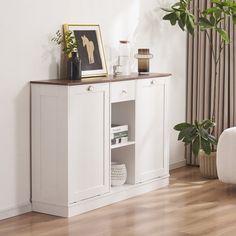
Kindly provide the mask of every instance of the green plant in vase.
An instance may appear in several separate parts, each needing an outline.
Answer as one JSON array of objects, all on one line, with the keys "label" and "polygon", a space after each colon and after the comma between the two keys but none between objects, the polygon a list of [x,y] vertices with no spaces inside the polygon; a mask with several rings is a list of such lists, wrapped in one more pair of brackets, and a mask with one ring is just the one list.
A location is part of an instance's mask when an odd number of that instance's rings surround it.
[{"label": "green plant in vase", "polygon": [[61,45],[62,47],[62,51],[66,54],[67,58],[67,75],[68,79],[73,80],[77,80],[81,79],[81,61],[79,58],[78,53],[78,49],[79,43],[77,39],[72,31],[66,31],[65,30],[64,35],[58,30],[56,33],[56,36],[52,38],[52,41],[58,45]]},{"label": "green plant in vase", "polygon": [[193,124],[185,122],[179,124],[174,127],[175,130],[179,132],[178,139],[178,140],[183,142],[186,146],[187,145],[191,144],[193,153],[197,157],[201,149],[209,156],[214,149],[214,146],[217,145],[217,139],[211,134],[211,130],[215,127],[215,123],[213,121],[209,120],[205,120],[201,122],[197,121]]},{"label": "green plant in vase", "polygon": [[216,161],[216,153],[214,148],[217,144],[217,138],[211,134],[212,130],[215,126],[215,123],[211,120],[208,119],[201,122],[195,121],[194,124],[189,123],[185,122],[178,124],[173,128],[179,132],[178,140],[183,142],[186,145],[192,145],[192,151],[194,155],[199,157],[200,172],[203,177],[212,179],[217,178]]}]

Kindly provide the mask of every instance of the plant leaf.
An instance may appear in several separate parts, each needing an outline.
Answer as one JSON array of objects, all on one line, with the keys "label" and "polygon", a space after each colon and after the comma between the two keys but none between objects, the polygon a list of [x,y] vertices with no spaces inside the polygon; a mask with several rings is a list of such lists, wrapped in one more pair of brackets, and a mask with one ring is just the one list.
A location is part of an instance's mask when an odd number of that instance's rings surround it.
[{"label": "plant leaf", "polygon": [[209,134],[208,137],[209,142],[214,145],[217,145],[217,140],[214,136]]},{"label": "plant leaf", "polygon": [[236,24],[236,15],[233,15],[232,18],[234,24]]},{"label": "plant leaf", "polygon": [[173,12],[173,10],[168,8],[162,8],[160,9],[166,12],[170,12],[169,13]]},{"label": "plant leaf", "polygon": [[225,43],[229,44],[230,42],[230,40],[227,32],[224,30],[220,28],[216,28],[216,30],[220,35],[225,42]]},{"label": "plant leaf", "polygon": [[193,127],[193,125],[189,123],[185,122],[181,123],[180,123],[174,126],[174,129],[178,131],[180,131],[189,127]]},{"label": "plant leaf", "polygon": [[193,17],[190,15],[187,16],[186,25],[187,29],[189,33],[193,35],[195,26]]},{"label": "plant leaf", "polygon": [[211,143],[206,140],[202,138],[201,139],[201,147],[207,155],[210,155],[211,151]]},{"label": "plant leaf", "polygon": [[207,130],[207,129],[212,128],[216,125],[213,121],[209,120],[204,120],[202,123],[202,127]]},{"label": "plant leaf", "polygon": [[198,136],[197,138],[195,138],[194,142],[193,140],[192,148],[193,154],[196,156],[198,156],[200,148],[200,141]]},{"label": "plant leaf", "polygon": [[199,135],[202,136],[200,137],[207,141],[208,139],[209,134],[208,134],[207,130],[203,129],[200,129],[199,131]]},{"label": "plant leaf", "polygon": [[178,140],[183,140],[181,139],[185,138],[192,141],[195,137],[195,132],[192,132],[196,129],[193,127],[188,127],[180,131],[178,138]]},{"label": "plant leaf", "polygon": [[208,19],[204,17],[200,17],[199,19],[199,23],[200,27],[204,28],[202,29],[208,28],[212,28],[214,26]]}]

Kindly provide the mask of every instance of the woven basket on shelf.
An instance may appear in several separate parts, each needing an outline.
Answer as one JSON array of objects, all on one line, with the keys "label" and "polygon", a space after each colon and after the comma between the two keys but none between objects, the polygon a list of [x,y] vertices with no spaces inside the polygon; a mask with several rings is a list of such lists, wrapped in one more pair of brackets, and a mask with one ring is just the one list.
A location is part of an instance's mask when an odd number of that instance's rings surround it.
[{"label": "woven basket on shelf", "polygon": [[114,186],[118,186],[123,185],[126,181],[127,177],[127,173],[126,166],[125,164],[116,162],[112,162],[111,165],[111,185]]}]

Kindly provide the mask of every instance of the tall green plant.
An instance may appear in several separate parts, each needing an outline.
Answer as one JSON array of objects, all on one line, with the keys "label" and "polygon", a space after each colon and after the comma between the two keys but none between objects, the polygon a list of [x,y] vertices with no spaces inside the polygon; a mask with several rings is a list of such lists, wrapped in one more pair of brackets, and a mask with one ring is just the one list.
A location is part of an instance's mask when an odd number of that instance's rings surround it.
[{"label": "tall green plant", "polygon": [[[213,93],[212,97],[215,99],[216,89],[216,81],[218,78],[218,73],[217,73],[220,60],[224,46],[224,44],[230,44],[230,39],[227,31],[228,23],[227,25],[228,20],[232,20],[233,24],[236,24],[236,4],[234,0],[209,0],[212,6],[204,10],[200,10],[195,5],[192,9],[190,5],[193,0],[180,0],[177,2],[168,9],[163,9],[167,14],[162,19],[169,21],[173,25],[177,24],[182,30],[194,35],[194,33],[205,33],[211,47],[211,51],[215,66],[215,77]],[[220,37],[220,45],[221,46],[217,47],[218,51],[213,47],[213,43],[210,36],[210,31],[216,32]],[[215,102],[213,99],[213,105],[211,115],[211,119],[215,121]],[[197,18],[193,13],[197,11],[199,16]]]}]

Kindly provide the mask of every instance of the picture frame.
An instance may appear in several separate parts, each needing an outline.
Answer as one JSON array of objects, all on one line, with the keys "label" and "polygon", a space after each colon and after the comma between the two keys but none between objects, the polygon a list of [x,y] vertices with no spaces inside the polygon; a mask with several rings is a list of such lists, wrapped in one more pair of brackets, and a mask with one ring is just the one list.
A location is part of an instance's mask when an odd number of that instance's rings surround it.
[{"label": "picture frame", "polygon": [[95,24],[93,25],[87,24],[89,25],[81,24],[64,24],[63,27],[64,33],[68,31],[72,31],[75,37],[78,42],[78,48],[77,48],[79,56],[81,60],[82,78],[91,77],[103,76],[107,76],[107,68],[104,49],[102,39],[101,33],[100,26]]}]

